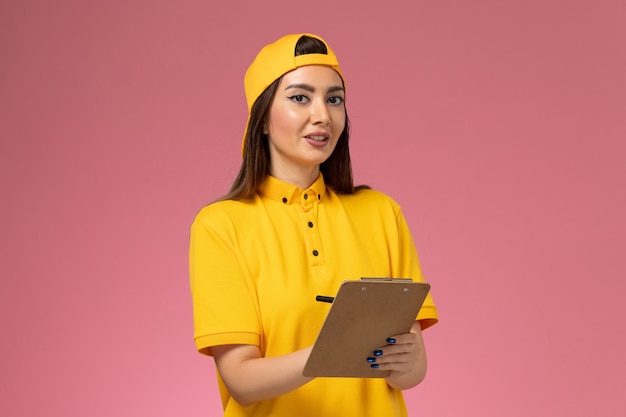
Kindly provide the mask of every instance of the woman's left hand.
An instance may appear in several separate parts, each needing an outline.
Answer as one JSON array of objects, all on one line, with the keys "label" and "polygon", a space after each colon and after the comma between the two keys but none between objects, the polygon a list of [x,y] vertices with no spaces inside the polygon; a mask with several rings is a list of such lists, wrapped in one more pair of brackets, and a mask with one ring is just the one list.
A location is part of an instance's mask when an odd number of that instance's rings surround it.
[{"label": "woman's left hand", "polygon": [[397,335],[390,336],[387,340],[388,344],[377,349],[366,359],[372,368],[392,371],[386,379],[390,386],[400,390],[407,389],[415,386],[422,381],[426,373],[427,362],[425,350],[419,322],[415,322],[409,332]]}]

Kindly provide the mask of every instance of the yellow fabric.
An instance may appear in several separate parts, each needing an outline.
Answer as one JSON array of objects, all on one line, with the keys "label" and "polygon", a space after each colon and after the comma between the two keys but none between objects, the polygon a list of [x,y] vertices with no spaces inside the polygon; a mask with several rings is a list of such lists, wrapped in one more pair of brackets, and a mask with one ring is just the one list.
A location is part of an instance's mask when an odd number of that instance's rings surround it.
[{"label": "yellow fabric", "polygon": [[[268,176],[253,201],[222,201],[209,205],[200,211],[191,227],[190,267],[195,323],[194,337],[198,350],[210,355],[210,346],[225,344],[251,344],[259,346],[263,355],[269,357],[288,353],[312,345],[330,308],[329,304],[314,301],[316,295],[335,295],[342,281],[369,277],[405,277],[422,280],[417,254],[404,217],[397,203],[382,193],[372,190],[361,190],[352,195],[340,195],[325,187],[322,175],[307,191]],[[319,378],[284,396],[243,408],[231,398],[220,377],[219,382],[226,417],[245,416],[309,417],[330,416],[407,416],[401,392],[391,389],[383,379]],[[430,295],[417,317],[424,328],[437,322],[436,308]]]}]

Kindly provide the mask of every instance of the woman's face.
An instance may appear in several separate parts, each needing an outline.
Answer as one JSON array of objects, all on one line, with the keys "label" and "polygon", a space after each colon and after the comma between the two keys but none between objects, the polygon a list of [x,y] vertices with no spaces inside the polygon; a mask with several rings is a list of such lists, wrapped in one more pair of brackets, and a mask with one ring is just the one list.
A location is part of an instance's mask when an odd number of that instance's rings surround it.
[{"label": "woman's face", "polygon": [[284,75],[279,83],[264,126],[264,133],[268,136],[272,175],[282,179],[304,172],[315,173],[319,171],[319,165],[331,156],[346,123],[345,108],[345,93],[341,77],[330,66],[312,65],[298,68]]}]

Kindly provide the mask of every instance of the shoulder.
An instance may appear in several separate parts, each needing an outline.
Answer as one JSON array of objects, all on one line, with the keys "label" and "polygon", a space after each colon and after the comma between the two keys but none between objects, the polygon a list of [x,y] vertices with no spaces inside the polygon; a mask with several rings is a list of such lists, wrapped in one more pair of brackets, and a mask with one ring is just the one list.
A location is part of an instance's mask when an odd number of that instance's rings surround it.
[{"label": "shoulder", "polygon": [[342,208],[349,217],[354,221],[361,221],[370,224],[374,222],[382,222],[388,227],[393,224],[395,224],[402,215],[402,211],[400,206],[395,200],[385,193],[371,189],[361,189],[353,194],[336,194],[337,199]]},{"label": "shoulder", "polygon": [[390,210],[397,214],[401,211],[400,205],[390,196],[377,190],[371,189],[361,189],[353,194],[337,194],[338,199],[346,206],[353,206],[362,210],[366,211],[377,210],[375,211],[386,210]]},{"label": "shoulder", "polygon": [[219,225],[236,223],[238,219],[243,218],[250,215],[251,210],[254,210],[257,205],[256,198],[247,201],[231,200],[223,200],[212,203],[202,208],[196,215],[194,220],[194,224],[202,224],[212,226],[219,226]]}]

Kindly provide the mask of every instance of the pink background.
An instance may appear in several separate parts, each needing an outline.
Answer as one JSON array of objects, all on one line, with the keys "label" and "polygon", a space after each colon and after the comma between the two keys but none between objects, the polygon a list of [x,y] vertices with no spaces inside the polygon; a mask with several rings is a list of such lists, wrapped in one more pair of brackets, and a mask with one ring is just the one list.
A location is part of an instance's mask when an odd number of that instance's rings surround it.
[{"label": "pink background", "polygon": [[626,232],[626,4],[623,0],[443,1],[387,1],[367,7],[362,1],[163,1],[5,0],[0,3],[0,225],[1,229],[0,296],[0,416],[150,416],[221,415],[212,361],[195,353],[187,272],[188,228],[197,209],[226,192],[238,168],[240,138],[246,115],[242,84],[244,70],[260,47],[285,33],[309,31],[325,36],[338,53],[348,82],[348,105],[353,124],[352,146],[356,178],[392,195],[404,208],[441,314],[441,323],[425,333],[430,367],[426,382],[406,394],[412,416],[626,416],[625,308]]}]

